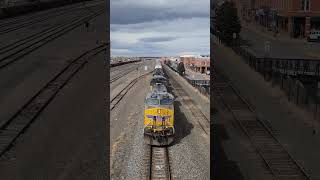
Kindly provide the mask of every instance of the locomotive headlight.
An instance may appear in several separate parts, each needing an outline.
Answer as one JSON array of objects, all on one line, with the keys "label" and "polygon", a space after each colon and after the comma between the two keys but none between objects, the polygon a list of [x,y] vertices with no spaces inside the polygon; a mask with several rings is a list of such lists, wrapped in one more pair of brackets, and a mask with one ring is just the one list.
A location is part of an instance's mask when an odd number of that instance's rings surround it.
[{"label": "locomotive headlight", "polygon": [[161,109],[159,109],[157,110],[158,114],[161,114]]}]

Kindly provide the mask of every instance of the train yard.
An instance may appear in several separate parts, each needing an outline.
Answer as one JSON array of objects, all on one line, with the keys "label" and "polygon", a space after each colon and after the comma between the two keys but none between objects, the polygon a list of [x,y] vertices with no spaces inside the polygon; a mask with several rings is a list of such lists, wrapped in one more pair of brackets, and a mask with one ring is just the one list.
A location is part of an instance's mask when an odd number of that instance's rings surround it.
[{"label": "train yard", "polygon": [[292,178],[299,179],[310,179],[310,178],[302,167],[297,162],[292,156],[284,147],[275,136],[271,129],[262,121],[257,117],[256,117],[254,109],[251,106],[237,91],[233,86],[219,71],[215,71],[217,76],[213,85],[214,89],[215,100],[224,105],[224,106],[232,115],[234,119],[239,125],[242,130],[249,139],[255,149],[257,153],[261,158],[265,164],[270,173],[273,177],[273,179],[288,179]]},{"label": "train yard", "polygon": [[1,179],[67,179],[79,177],[86,179],[104,178],[103,166],[106,150],[104,140],[106,136],[104,125],[105,113],[103,97],[105,96],[104,82],[106,74],[104,66],[106,51],[109,47],[105,39],[107,38],[105,1],[91,1],[86,4],[80,3],[39,12],[32,13],[13,18],[1,19],[0,36],[0,87],[0,105],[2,109],[0,113],[0,169]]},{"label": "train yard", "polygon": [[[181,82],[186,81],[170,68],[166,66],[163,67],[169,81],[168,91],[176,97],[174,108],[175,112],[175,134],[173,143],[168,146],[150,146],[143,141],[143,118],[144,100],[146,95],[149,91],[149,83],[152,78],[152,71],[155,65],[153,61],[144,61],[120,66],[119,69],[111,70],[111,74],[110,81],[118,76],[118,74],[127,74],[126,76],[111,82],[111,102],[115,98],[117,103],[111,103],[111,119],[110,124],[111,132],[110,141],[111,145],[110,149],[111,155],[111,179],[190,179],[209,179],[210,173],[209,136],[210,138],[209,122],[207,114],[202,112],[205,109],[209,110],[209,106],[202,106],[193,98],[200,98],[200,93],[191,89],[193,88]],[[121,89],[116,86],[123,86]]]}]

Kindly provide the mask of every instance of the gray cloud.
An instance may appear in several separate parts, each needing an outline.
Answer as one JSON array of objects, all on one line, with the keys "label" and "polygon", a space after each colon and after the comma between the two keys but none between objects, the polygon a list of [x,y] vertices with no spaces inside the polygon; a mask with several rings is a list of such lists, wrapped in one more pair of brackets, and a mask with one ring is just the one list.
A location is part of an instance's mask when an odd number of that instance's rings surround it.
[{"label": "gray cloud", "polygon": [[155,8],[153,9],[137,8],[133,9],[129,8],[119,8],[111,11],[111,24],[134,24],[153,21],[158,20],[165,20],[170,19],[185,18],[185,19],[197,17],[208,17],[210,13],[206,13],[206,11],[200,12],[177,12],[173,11],[170,9],[160,10]]},{"label": "gray cloud", "polygon": [[168,55],[177,55],[183,52],[197,52],[200,54],[208,54],[210,50],[210,23],[209,19],[210,9],[210,4],[209,0],[138,0],[111,0],[111,27],[111,51],[112,55],[144,56],[145,55],[155,56]]},{"label": "gray cloud", "polygon": [[150,37],[148,38],[141,38],[140,40],[144,42],[161,42],[172,41],[178,38],[176,37]]},{"label": "gray cloud", "polygon": [[188,19],[179,18],[175,19],[173,19],[157,20],[153,21],[134,24],[111,24],[111,33],[112,31],[131,32],[138,32],[145,31],[145,29],[162,32],[166,32],[170,33],[175,32],[183,33],[190,32],[198,31],[200,27],[201,28],[210,24],[209,19],[209,17],[205,17],[201,18],[197,17],[192,17]]},{"label": "gray cloud", "polygon": [[179,0],[181,1],[164,0],[163,2],[154,0],[138,0],[140,1],[132,0],[111,0],[111,24],[134,24],[153,21],[158,20],[164,20],[180,18],[186,19],[191,18],[199,17],[201,18],[210,16],[209,5],[209,0],[199,0],[195,2],[194,0]]}]

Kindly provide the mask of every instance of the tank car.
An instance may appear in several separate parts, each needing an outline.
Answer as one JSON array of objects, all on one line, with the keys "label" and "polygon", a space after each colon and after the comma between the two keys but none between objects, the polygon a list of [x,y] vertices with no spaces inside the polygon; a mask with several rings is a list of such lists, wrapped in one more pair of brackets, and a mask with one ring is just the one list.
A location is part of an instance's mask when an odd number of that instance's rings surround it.
[{"label": "tank car", "polygon": [[167,92],[162,92],[155,90],[146,95],[145,103],[144,116],[144,140],[146,144],[157,146],[163,146],[171,144],[173,142],[175,133],[174,122],[174,96]]}]

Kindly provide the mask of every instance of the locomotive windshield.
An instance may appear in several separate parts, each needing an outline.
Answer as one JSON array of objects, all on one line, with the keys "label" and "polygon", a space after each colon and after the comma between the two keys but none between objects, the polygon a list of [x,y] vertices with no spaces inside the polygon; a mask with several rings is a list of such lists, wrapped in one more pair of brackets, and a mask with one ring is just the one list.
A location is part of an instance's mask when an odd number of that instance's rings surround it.
[{"label": "locomotive windshield", "polygon": [[146,101],[147,104],[150,105],[159,105],[159,99],[155,98],[148,98]]},{"label": "locomotive windshield", "polygon": [[160,100],[160,104],[163,105],[172,105],[173,103],[173,99],[169,98],[164,98]]}]

